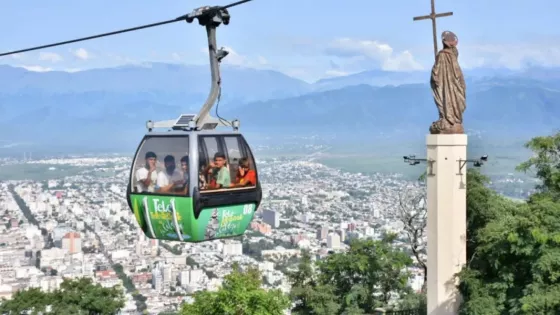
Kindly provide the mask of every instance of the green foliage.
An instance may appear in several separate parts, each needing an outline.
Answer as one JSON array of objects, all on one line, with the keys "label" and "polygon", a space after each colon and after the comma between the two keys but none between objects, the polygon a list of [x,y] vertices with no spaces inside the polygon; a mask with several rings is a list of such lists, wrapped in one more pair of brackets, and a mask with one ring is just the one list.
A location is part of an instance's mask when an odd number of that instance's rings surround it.
[{"label": "green foliage", "polygon": [[289,306],[291,301],[279,290],[266,290],[262,288],[261,274],[258,269],[251,267],[244,271],[237,265],[234,265],[232,273],[226,276],[222,286],[218,291],[214,292],[204,291],[198,292],[193,296],[195,301],[191,304],[184,304],[180,314],[187,315],[282,315]]},{"label": "green foliage", "polygon": [[492,207],[491,205],[499,200],[503,200],[505,198],[499,196],[498,194],[486,186],[489,182],[489,179],[476,170],[470,168],[467,174],[467,257],[467,261],[471,261],[476,245],[476,235],[481,228],[491,221],[499,217],[502,209],[498,207]]},{"label": "green foliage", "polygon": [[182,253],[182,249],[180,244],[174,245],[173,247],[168,244],[164,242],[160,242],[160,245],[167,250],[175,255],[181,255]]},{"label": "green foliage", "polygon": [[186,260],[186,264],[189,266],[199,268],[199,266],[194,259],[189,256],[187,256]]},{"label": "green foliage", "polygon": [[401,300],[398,305],[398,310],[420,310],[420,313],[417,315],[425,314],[427,311],[427,297],[425,293],[411,293],[404,296]]},{"label": "green foliage", "polygon": [[459,274],[460,280],[459,289],[464,299],[459,313],[465,315],[519,315],[540,314],[547,315],[560,314],[560,204],[558,200],[560,193],[560,133],[553,136],[533,138],[526,146],[534,151],[535,155],[527,161],[519,165],[518,169],[523,171],[536,170],[536,176],[543,182],[537,187],[539,193],[530,197],[527,203],[514,202],[498,195],[486,187],[487,179],[470,170],[467,189],[468,242],[468,266]]},{"label": "green foliage", "polygon": [[335,301],[336,297],[334,293],[334,287],[330,285],[324,285],[319,283],[311,259],[309,252],[303,252],[302,257],[298,266],[297,270],[288,273],[288,277],[293,285],[290,294],[291,301],[295,302],[295,306],[292,310],[292,314],[309,314],[324,315],[337,314],[340,309],[340,304]]},{"label": "green foliage", "polygon": [[476,310],[501,314],[560,314],[560,204],[550,199],[532,203],[519,204],[509,201],[495,201],[490,207],[500,207],[502,211],[500,216],[479,230],[476,237],[476,255],[472,260],[468,269],[462,275],[461,291],[466,298],[464,314],[480,314]]},{"label": "green foliage", "polygon": [[560,132],[550,136],[536,137],[525,144],[525,147],[533,151],[534,155],[528,160],[518,166],[516,170],[524,171],[526,172],[532,170],[536,171],[536,177],[542,181],[542,184],[538,185],[537,189],[543,193],[550,193],[557,201],[560,196]]},{"label": "green foliage", "polygon": [[[75,280],[64,280],[59,289],[52,292],[43,292],[36,288],[16,292],[10,300],[2,300],[0,307],[0,314],[23,314],[27,313],[32,314],[66,314],[70,315],[77,314],[93,314],[106,315],[117,314],[124,305],[124,297],[121,289],[117,287],[111,288],[105,288],[98,284],[93,284],[92,280],[88,278],[82,278]],[[52,307],[48,313],[47,306]]]},{"label": "green foliage", "polygon": [[147,306],[145,302],[148,299],[142,295],[138,293],[132,279],[125,274],[124,269],[122,265],[117,263],[112,266],[114,271],[121,280],[125,288],[129,293],[133,293],[133,298],[135,301],[136,306],[138,311],[143,311],[147,309]]},{"label": "green foliage", "polygon": [[404,297],[411,292],[407,285],[409,276],[408,272],[403,271],[413,263],[411,258],[406,254],[394,248],[395,235],[389,235],[380,241],[366,240],[352,240],[348,252],[333,254],[317,264],[317,273],[315,272],[309,256],[305,253],[300,264],[298,270],[288,275],[293,285],[291,297],[296,306],[292,311],[296,314],[351,314],[372,313],[376,307],[388,305],[391,293],[396,293]]},{"label": "green foliage", "polygon": [[276,239],[272,240],[262,239],[257,242],[243,242],[243,254],[251,257],[257,260],[262,261],[262,250],[270,250],[276,248],[277,246],[281,246],[288,249],[295,247],[291,243]]}]

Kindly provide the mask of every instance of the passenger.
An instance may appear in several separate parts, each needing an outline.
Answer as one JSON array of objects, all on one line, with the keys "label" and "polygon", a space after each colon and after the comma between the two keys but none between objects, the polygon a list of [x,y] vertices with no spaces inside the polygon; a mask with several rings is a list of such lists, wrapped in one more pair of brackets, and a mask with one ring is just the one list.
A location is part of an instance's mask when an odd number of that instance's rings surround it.
[{"label": "passenger", "polygon": [[136,186],[137,192],[149,192],[154,193],[157,179],[156,163],[157,157],[155,153],[150,151],[145,154],[145,166],[137,170],[135,176],[137,181]]},{"label": "passenger", "polygon": [[256,186],[256,174],[255,170],[250,169],[249,158],[244,157],[239,160],[239,164],[234,184],[233,186],[235,187]]},{"label": "passenger", "polygon": [[207,173],[209,174],[211,179],[209,185],[208,185],[210,189],[217,189],[230,187],[231,183],[230,174],[228,169],[226,165],[226,158],[224,153],[218,152],[214,155],[214,162],[211,162]]},{"label": "passenger", "polygon": [[184,182],[183,185],[183,193],[186,194],[187,194],[188,190],[189,179],[188,160],[188,156],[183,156],[180,161],[181,165],[182,177]]},{"label": "passenger", "polygon": [[208,169],[209,169],[206,165],[205,161],[206,160],[201,157],[199,161],[199,187],[202,191],[203,190],[208,188]]},{"label": "passenger", "polygon": [[179,191],[180,193],[184,181],[182,176],[180,172],[176,168],[175,158],[171,155],[167,155],[164,159],[165,170],[160,172],[157,177],[156,188],[156,192],[167,193],[173,193]]}]

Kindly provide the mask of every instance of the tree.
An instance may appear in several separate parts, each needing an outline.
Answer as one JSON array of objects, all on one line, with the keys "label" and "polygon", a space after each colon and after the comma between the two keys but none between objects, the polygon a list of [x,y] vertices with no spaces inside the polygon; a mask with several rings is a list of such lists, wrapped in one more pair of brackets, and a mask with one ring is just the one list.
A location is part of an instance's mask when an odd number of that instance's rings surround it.
[{"label": "tree", "polygon": [[296,315],[300,314],[302,315],[307,314],[326,315],[337,314],[340,309],[340,304],[335,301],[336,297],[334,294],[334,287],[330,285],[323,285],[317,281],[317,275],[314,269],[309,252],[304,251],[297,269],[287,274],[292,286],[290,297],[295,306],[292,310],[292,314]]},{"label": "tree", "polygon": [[30,288],[32,289],[17,291],[12,297],[12,299],[8,300],[2,299],[0,306],[0,314],[25,314],[27,311],[31,314],[36,314],[40,312],[45,312],[46,308],[50,303],[51,296],[47,293],[43,292],[37,288]]},{"label": "tree", "polygon": [[[423,278],[422,292],[426,293],[427,287],[427,269],[425,236],[427,224],[427,214],[426,191],[425,186],[418,187],[414,186],[401,193],[399,197],[399,203],[397,212],[397,216],[403,225],[403,230],[407,238],[407,242],[418,264],[423,271]],[[421,182],[424,177],[420,177]]]},{"label": "tree", "polygon": [[528,160],[520,164],[517,168],[518,170],[526,172],[534,170],[536,177],[543,182],[535,187],[542,193],[546,193],[550,195],[556,200],[558,200],[560,196],[560,132],[550,136],[535,137],[525,144],[525,147],[533,151],[534,155]]},{"label": "tree", "polygon": [[332,254],[318,264],[319,275],[318,280],[320,285],[332,287],[336,302],[340,305],[339,314],[354,314],[358,309],[366,313],[372,313],[376,307],[388,306],[392,293],[404,297],[410,293],[410,289],[407,284],[410,274],[405,270],[412,265],[412,259],[405,253],[395,248],[394,243],[397,235],[387,235],[381,241],[355,239],[350,244],[349,250],[345,253]]},{"label": "tree", "polygon": [[460,313],[465,315],[486,314],[490,315],[517,314],[560,314],[560,205],[559,201],[560,165],[560,134],[548,137],[537,137],[528,142],[526,146],[534,151],[535,155],[517,168],[526,171],[536,169],[536,176],[543,182],[537,186],[539,192],[529,198],[528,202],[518,203],[500,196],[486,187],[487,178],[475,173],[475,181],[469,179],[467,194],[468,240],[467,249],[468,265],[459,273],[460,281],[459,289],[463,297]]},{"label": "tree", "polygon": [[288,297],[278,290],[266,290],[260,287],[262,286],[261,274],[257,268],[252,267],[242,270],[239,265],[235,264],[231,273],[225,277],[222,287],[217,292],[202,291],[194,294],[194,303],[190,304],[184,304],[180,314],[187,315],[282,315],[290,304]]},{"label": "tree", "polygon": [[[16,292],[11,300],[2,300],[0,307],[0,314],[37,314],[40,312],[43,314],[91,314],[108,315],[117,314],[124,305],[124,297],[121,289],[117,287],[109,288],[105,288],[98,284],[93,284],[92,280],[88,278],[82,278],[75,280],[65,279],[58,290],[51,292],[43,292],[39,289],[33,288]],[[49,312],[46,311],[48,306],[51,307]]]},{"label": "tree", "polygon": [[541,200],[537,203],[527,203],[517,204],[511,201],[500,198],[491,202],[490,207],[501,209],[500,216],[488,223],[478,231],[475,238],[476,244],[475,252],[467,269],[462,271],[460,289],[465,299],[462,314],[497,314],[560,314],[560,232],[560,204],[551,199]]}]

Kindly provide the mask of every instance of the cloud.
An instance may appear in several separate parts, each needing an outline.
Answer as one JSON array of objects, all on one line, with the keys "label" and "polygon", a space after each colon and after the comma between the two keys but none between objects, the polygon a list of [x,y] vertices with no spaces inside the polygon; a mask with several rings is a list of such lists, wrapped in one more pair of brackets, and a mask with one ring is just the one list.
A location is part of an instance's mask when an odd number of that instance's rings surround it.
[{"label": "cloud", "polygon": [[56,63],[62,61],[63,61],[63,57],[58,54],[50,52],[40,52],[39,56],[39,60],[44,61],[48,61],[52,63]]},{"label": "cloud", "polygon": [[560,65],[560,45],[555,41],[545,43],[535,42],[511,43],[475,44],[464,44],[459,47],[459,59],[463,67],[468,68],[487,67],[498,68],[521,69],[530,66],[556,67]]},{"label": "cloud", "polygon": [[341,38],[331,41],[323,52],[329,56],[333,56],[344,59],[350,59],[356,62],[365,62],[369,63],[374,62],[383,70],[392,71],[400,71],[423,70],[422,66],[414,57],[410,51],[404,51],[399,53],[395,53],[394,49],[388,44],[372,40],[362,40],[347,38]]},{"label": "cloud", "polygon": [[37,66],[35,66],[19,65],[18,67],[24,68],[25,69],[29,71],[36,72],[46,72],[54,70],[51,68],[35,65]]},{"label": "cloud", "polygon": [[227,64],[239,66],[248,66],[249,63],[246,57],[241,55],[234,50],[233,48],[227,46],[223,48],[230,53],[227,56],[223,61],[224,64]]},{"label": "cloud", "polygon": [[179,53],[174,52],[174,53],[171,54],[172,59],[176,61],[181,61],[183,59]]},{"label": "cloud", "polygon": [[[264,57],[260,55],[252,57],[253,56],[246,56],[239,53],[233,48],[228,46],[222,47],[229,53],[222,61],[223,64],[243,67],[250,68],[263,68],[263,66],[268,66],[269,64],[268,60]],[[208,48],[204,46],[200,51],[205,54],[208,54]]]},{"label": "cloud", "polygon": [[78,50],[73,51],[74,56],[82,60],[87,60],[92,58],[92,56],[87,50],[83,48],[76,49]]},{"label": "cloud", "polygon": [[336,70],[331,69],[326,71],[325,74],[326,77],[335,77],[346,76],[350,74],[350,73],[342,71]]},{"label": "cloud", "polygon": [[22,53],[19,53],[11,55],[11,58],[18,60],[19,60],[25,57],[26,56]]},{"label": "cloud", "polygon": [[118,63],[120,64],[124,63],[125,64],[130,63],[134,63],[138,62],[137,60],[124,56],[119,55],[110,53],[106,55],[106,56],[113,61]]},{"label": "cloud", "polygon": [[262,65],[266,65],[268,64],[268,60],[264,57],[259,55],[257,58],[258,63]]},{"label": "cloud", "polygon": [[73,73],[83,71],[83,69],[77,68],[69,68],[62,70],[65,72]]}]

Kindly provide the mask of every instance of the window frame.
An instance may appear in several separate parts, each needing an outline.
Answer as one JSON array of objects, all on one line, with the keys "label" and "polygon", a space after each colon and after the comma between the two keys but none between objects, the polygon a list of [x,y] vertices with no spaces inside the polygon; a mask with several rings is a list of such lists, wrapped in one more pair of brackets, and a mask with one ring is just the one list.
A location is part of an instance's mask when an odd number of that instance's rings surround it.
[{"label": "window frame", "polygon": [[[226,138],[236,138],[237,146],[238,149],[240,154],[240,158],[243,158],[245,155],[245,150],[244,146],[241,141],[242,137],[235,135],[223,135],[221,140],[222,140],[224,147],[224,152],[226,155],[229,164],[232,164],[230,160],[229,151],[229,149],[227,145]],[[236,164],[239,164],[239,158],[237,162]]]},{"label": "window frame", "polygon": [[253,167],[256,175],[257,181],[256,185],[252,186],[242,187],[232,187],[216,189],[203,189],[205,190],[199,189],[200,194],[228,193],[229,192],[243,192],[256,190],[259,185],[258,172],[257,174],[256,163],[247,143],[241,134],[215,134],[211,135],[198,135],[198,143],[199,147],[203,146],[202,152],[205,154],[206,162],[207,164],[209,162],[211,157],[208,155],[208,151],[206,147],[206,144],[203,140],[204,137],[216,137],[219,149],[219,150],[225,154],[229,166],[230,164],[229,152],[226,151],[227,147],[225,141],[225,137],[233,137],[237,138],[237,142],[241,153],[242,153],[242,157],[247,157],[252,159]]},{"label": "window frame", "polygon": [[[177,134],[175,135],[145,135],[137,149],[132,163],[129,177],[129,181],[128,188],[131,195],[139,195],[158,196],[175,197],[179,198],[184,197],[191,197],[191,193],[192,189],[190,186],[192,181],[188,183],[189,187],[186,194],[173,194],[157,192],[136,192],[135,189],[136,180],[135,178],[135,174],[138,169],[137,166],[138,158],[140,153],[146,144],[150,139],[162,139],[179,138],[183,138],[186,142],[186,151],[189,158],[188,164],[189,174],[189,179],[191,174],[190,155],[191,155],[190,148],[192,140],[189,134],[180,135],[182,134]],[[176,156],[176,164],[180,164],[180,157],[178,161]],[[159,152],[154,152],[157,154]]]}]

